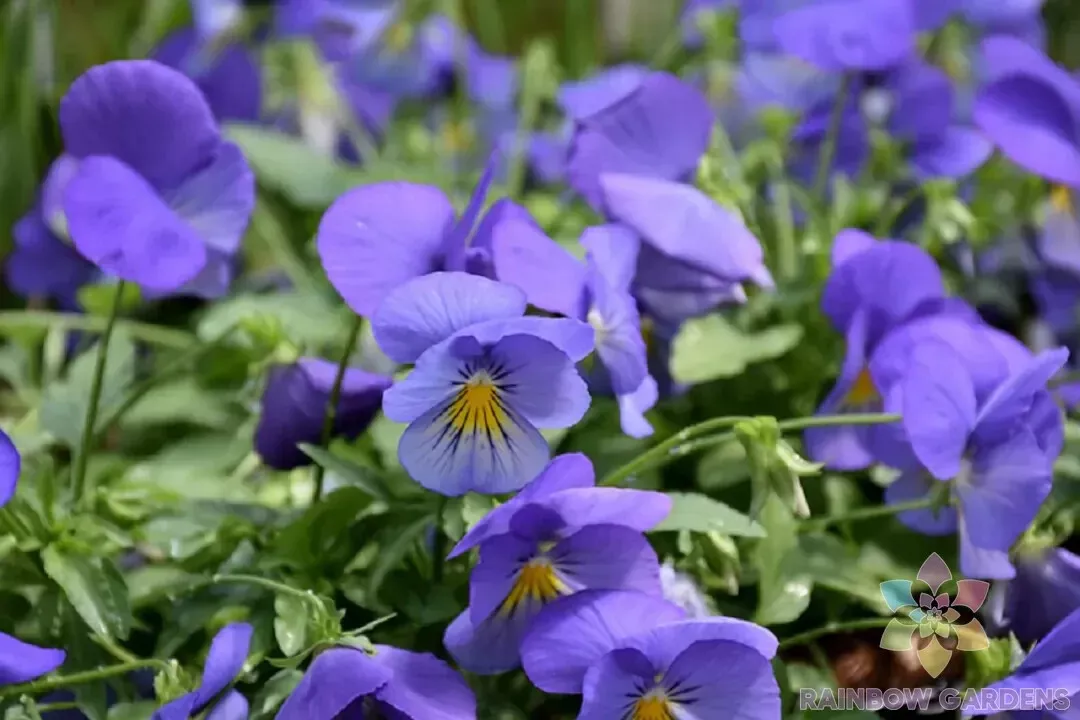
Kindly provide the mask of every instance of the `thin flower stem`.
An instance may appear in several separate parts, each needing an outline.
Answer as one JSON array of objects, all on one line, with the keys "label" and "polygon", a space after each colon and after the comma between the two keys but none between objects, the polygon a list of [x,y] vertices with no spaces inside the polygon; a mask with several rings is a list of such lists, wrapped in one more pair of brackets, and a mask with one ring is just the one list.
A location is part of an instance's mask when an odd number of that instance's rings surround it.
[{"label": "thin flower stem", "polygon": [[790,188],[783,170],[783,161],[778,150],[770,158],[769,166],[772,174],[773,203],[777,229],[777,265],[778,273],[782,281],[789,282],[797,278],[799,271],[800,250],[795,228]]},{"label": "thin flower stem", "polygon": [[65,675],[50,677],[31,682],[0,688],[0,699],[25,695],[35,695],[61,688],[90,683],[124,675],[137,670],[157,667],[163,661],[155,659],[146,659],[104,667],[93,670]]},{"label": "thin flower stem", "polygon": [[283,583],[253,575],[239,574],[219,574],[211,577],[210,584],[217,584],[228,583],[250,585],[264,588],[273,592],[292,596],[317,605],[322,606],[322,601],[312,592],[289,586]]},{"label": "thin flower stem", "polygon": [[939,501],[936,497],[929,496],[916,500],[886,505],[879,505],[860,508],[837,514],[804,520],[799,527],[800,531],[820,530],[832,525],[836,524],[896,515],[907,511],[929,509],[935,507]]},{"label": "thin flower stem", "polygon": [[793,647],[806,644],[824,636],[839,633],[858,630],[880,628],[887,626],[892,619],[891,617],[878,617],[830,624],[801,633],[780,641],[779,648],[783,650]]},{"label": "thin flower stem", "polygon": [[508,171],[507,193],[510,198],[518,200],[524,190],[527,164],[529,137],[539,121],[542,99],[542,77],[543,45],[534,42],[527,50],[524,58],[523,83],[520,114]]},{"label": "thin flower stem", "polygon": [[[348,368],[348,363],[358,339],[363,326],[363,317],[356,315],[353,322],[346,340],[346,344],[338,364],[337,370],[324,414],[319,446],[325,448],[329,445],[340,401],[344,377]],[[313,473],[313,480],[314,486],[312,498],[313,503],[318,502],[322,497],[324,486],[325,469],[320,463],[315,463]]]},{"label": "thin flower stem", "polygon": [[[0,312],[0,331],[22,328],[38,328],[44,330],[59,328],[69,331],[102,332],[109,323],[109,319],[94,316],[52,312],[43,310],[14,310]],[[197,338],[188,331],[128,320],[117,319],[115,324],[135,339],[148,344],[179,349],[188,349]]]},{"label": "thin flower stem", "polygon": [[93,489],[88,481],[87,474],[89,456],[94,437],[108,354],[108,348],[120,311],[125,285],[124,280],[117,280],[109,315],[101,336],[98,342],[97,355],[84,424],[73,475],[73,497],[75,502],[84,508],[92,502]]},{"label": "thin flower stem", "polygon": [[835,158],[838,141],[851,82],[851,76],[847,74],[842,76],[835,103],[834,103],[819,156],[817,168],[812,189],[814,199],[818,207],[824,206],[828,189],[828,184],[831,167]]},{"label": "thin flower stem", "polygon": [[[601,480],[600,485],[607,486],[615,485],[644,470],[659,467],[688,453],[682,451],[682,446],[713,431],[730,428],[740,422],[754,420],[749,416],[725,416],[707,420],[679,431],[627,463],[611,472]],[[791,431],[817,427],[887,424],[898,421],[900,416],[892,414],[850,414],[814,416],[781,421],[777,424],[782,431]],[[727,438],[717,435],[714,443],[709,437],[709,445]],[[701,443],[696,443],[694,447],[700,447]]]}]

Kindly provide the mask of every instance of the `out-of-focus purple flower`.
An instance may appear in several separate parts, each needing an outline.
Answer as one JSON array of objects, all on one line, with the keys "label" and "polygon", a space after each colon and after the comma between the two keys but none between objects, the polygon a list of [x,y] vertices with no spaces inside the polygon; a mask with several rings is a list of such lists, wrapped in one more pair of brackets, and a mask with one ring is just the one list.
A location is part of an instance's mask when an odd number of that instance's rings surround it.
[{"label": "out-of-focus purple flower", "polygon": [[[277,366],[271,370],[263,395],[261,413],[254,439],[255,448],[266,464],[281,471],[309,464],[313,461],[297,446],[301,443],[317,444],[321,439],[323,423],[337,370],[337,364],[320,358],[303,358],[293,364]],[[368,427],[380,408],[383,392],[391,386],[393,378],[349,367],[344,375],[332,432],[335,437],[355,438]]]},{"label": "out-of-focus purple flower", "polygon": [[[201,682],[196,690],[168,703],[157,710],[151,720],[187,720],[203,711],[228,688],[243,668],[247,658],[253,632],[252,626],[246,623],[232,623],[222,628],[213,638],[207,657]],[[214,717],[221,717],[225,720],[236,720],[247,717],[249,702],[236,690],[229,690],[214,706],[209,713]]]},{"label": "out-of-focus purple flower", "polygon": [[151,293],[178,293],[210,298],[224,295],[233,276],[232,264],[254,205],[254,177],[238,147],[224,140],[206,101],[191,79],[153,60],[116,61],[91,68],[74,82],[60,104],[60,121],[66,153],[79,163],[63,192],[63,205],[68,231],[77,250],[105,272],[140,285]]},{"label": "out-of-focus purple flower", "polygon": [[459,43],[467,43],[466,50],[474,48],[472,38],[460,36],[452,22],[444,16],[435,14],[429,17],[414,29],[404,22],[396,21],[381,29],[377,41],[370,42],[345,60],[345,64],[350,74],[356,81],[374,89],[402,98],[423,98],[449,90],[453,76],[455,59]]},{"label": "out-of-focus purple flower", "polygon": [[916,20],[909,0],[823,0],[780,14],[773,22],[773,31],[780,50],[822,69],[836,72],[879,71],[895,66],[909,57],[915,50]]},{"label": "out-of-focus purple flower", "polygon": [[[927,483],[925,472],[936,481],[950,481],[957,506],[954,519],[960,536],[960,567],[965,576],[1007,580],[1016,574],[1007,554],[1015,541],[1028,527],[1050,490],[1053,464],[1063,445],[1063,422],[1058,408],[1045,387],[1047,382],[1065,363],[1069,352],[1063,348],[1042,353],[1005,377],[982,403],[977,397],[978,373],[965,362],[965,358],[943,342],[927,342],[915,347],[907,359],[907,368],[885,410],[903,414],[902,425],[912,449],[924,471],[910,470],[896,482]],[[914,511],[899,518],[918,529],[928,511]],[[939,532],[947,531],[948,522],[940,518]]]},{"label": "out-of-focus purple flower", "polygon": [[567,179],[571,187],[596,208],[605,207],[601,177],[612,172],[669,180],[686,179],[696,168],[709,143],[713,121],[713,114],[704,95],[695,87],[667,73],[649,73],[632,91],[617,102],[587,117],[578,119],[568,161]]},{"label": "out-of-focus purple flower", "polygon": [[695,48],[700,46],[703,40],[699,24],[707,14],[739,10],[741,5],[747,4],[742,0],[688,0],[683,7],[680,21],[681,23],[684,43],[689,48]]},{"label": "out-of-focus purple flower", "polygon": [[[1039,716],[1056,720],[1066,720],[1074,715],[1069,710],[1080,698],[1080,608],[1061,620],[1031,651],[1011,675],[968,698],[962,708],[965,714],[993,715],[999,712],[1006,712],[1013,718]],[[1042,704],[1041,711],[1032,707],[1033,702]]]},{"label": "out-of-focus purple flower", "polygon": [[333,720],[337,718],[386,717],[398,720],[473,720],[476,716],[476,698],[462,677],[441,660],[428,653],[417,653],[384,645],[375,645],[373,654],[354,647],[333,647],[320,652],[311,664],[300,683],[284,702],[277,716],[278,720]]},{"label": "out-of-focus purple flower", "polygon": [[952,0],[959,5],[958,10],[964,19],[985,35],[1010,35],[1023,40],[1036,47],[1041,47],[1045,40],[1045,29],[1041,11],[1045,0]]},{"label": "out-of-focus purple flower", "polygon": [[1068,615],[1080,607],[1080,557],[1064,548],[1057,547],[1044,549],[1033,552],[1021,548],[1014,559],[1017,576],[1007,584],[1000,623],[1025,643],[1029,644],[1040,640]]},{"label": "out-of-focus purple flower", "polygon": [[571,487],[559,475],[566,471],[576,483],[592,472],[584,455],[558,457],[526,489],[528,496],[514,501],[514,505],[489,521],[486,527],[455,547],[454,554],[478,542],[481,557],[470,579],[470,606],[448,627],[443,642],[459,664],[469,671],[485,674],[504,672],[518,666],[520,642],[541,609],[559,597],[590,589],[624,589],[656,595],[661,593],[658,558],[642,533],[656,525],[671,511],[671,500],[661,493],[617,488]]},{"label": "out-of-focus purple flower", "polygon": [[337,291],[356,313],[370,317],[387,294],[410,279],[438,270],[461,271],[491,276],[490,235],[498,220],[510,216],[531,220],[528,212],[508,199],[498,201],[480,217],[494,171],[494,162],[490,162],[459,219],[449,199],[437,187],[406,182],[382,182],[358,187],[339,197],[324,214],[317,235],[317,246],[324,270]]},{"label": "out-of-focus purple flower", "polygon": [[537,428],[564,428],[579,422],[590,404],[589,390],[574,366],[594,349],[593,329],[586,323],[566,318],[522,317],[527,304],[523,292],[512,286],[465,273],[439,272],[410,281],[388,294],[373,319],[374,336],[384,354],[398,363],[416,363],[413,371],[384,394],[383,409],[388,419],[409,424],[399,443],[399,459],[412,478],[428,489],[454,497],[472,491],[496,494],[516,491],[536,476],[550,459],[550,447]]},{"label": "out-of-focus purple flower", "polygon": [[493,253],[497,278],[523,290],[529,303],[541,309],[588,322],[595,329],[597,354],[604,366],[602,384],[618,398],[623,431],[636,438],[651,434],[652,428],[642,415],[657,401],[656,381],[648,374],[646,351],[636,301],[631,293],[640,242],[633,232],[619,225],[589,227],[582,235],[581,242],[588,252],[584,265],[532,224],[510,220],[496,226],[493,241]]},{"label": "out-of-focus purple flower", "polygon": [[239,44],[230,44],[218,49],[202,42],[193,27],[174,32],[166,37],[156,49],[150,58],[182,72],[193,80],[205,97],[217,120],[255,121],[260,115],[262,92],[260,72],[255,60],[249,51]]},{"label": "out-of-focus purple flower", "polygon": [[[821,308],[834,327],[846,337],[846,351],[839,378],[816,412],[824,413],[881,411],[883,396],[869,369],[869,361],[876,347],[888,332],[944,297],[941,273],[935,261],[918,246],[896,241],[880,241],[858,230],[843,230],[834,240],[832,252],[833,271],[823,290]],[[815,428],[805,432],[806,450],[812,459],[837,469],[861,469],[880,459],[881,446],[893,432],[889,427],[873,425],[836,428]]]},{"label": "out-of-focus purple flower", "polygon": [[580,718],[704,718],[735,717],[750,720],[772,720],[781,714],[779,687],[770,663],[777,650],[777,639],[768,630],[747,621],[729,618],[686,620],[680,608],[660,598],[632,592],[589,591],[554,602],[539,615],[522,646],[522,660],[527,675],[538,688],[550,693],[583,695]]},{"label": "out-of-focus purple flower", "polygon": [[1049,180],[1075,188],[1080,187],[1080,82],[1040,51],[1015,38],[996,36],[985,40],[981,49],[986,64],[987,82],[976,99],[973,116],[976,124],[1007,158],[1024,169]]},{"label": "out-of-focus purple flower", "polygon": [[796,113],[806,112],[813,108],[831,106],[839,86],[839,78],[834,74],[823,71],[793,57],[775,53],[751,52],[746,55],[737,71],[735,82],[738,101],[745,104],[752,113],[757,113],[772,105]]},{"label": "out-of-focus purple flower", "polygon": [[208,40],[235,29],[240,22],[244,11],[244,0],[190,0],[193,22],[196,31],[202,40]]},{"label": "out-of-focus purple flower", "polygon": [[369,48],[385,35],[396,18],[399,8],[395,2],[368,2],[353,0],[277,0],[274,10],[274,32],[281,37],[307,36],[313,38],[329,61],[336,61],[348,59]]}]

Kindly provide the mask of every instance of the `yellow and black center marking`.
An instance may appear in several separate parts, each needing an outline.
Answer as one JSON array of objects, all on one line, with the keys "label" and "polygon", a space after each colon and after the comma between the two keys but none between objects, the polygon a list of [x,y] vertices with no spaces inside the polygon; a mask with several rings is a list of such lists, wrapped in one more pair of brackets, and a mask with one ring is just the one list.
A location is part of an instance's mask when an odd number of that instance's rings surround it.
[{"label": "yellow and black center marking", "polygon": [[849,391],[845,394],[843,405],[848,408],[855,409],[874,408],[880,401],[880,394],[875,385],[868,369],[864,367],[857,376]]},{"label": "yellow and black center marking", "polygon": [[655,690],[637,700],[630,712],[626,717],[626,720],[675,720],[673,709],[665,693]]},{"label": "yellow and black center marking", "polygon": [[510,616],[523,606],[535,607],[549,602],[563,595],[569,594],[570,590],[558,575],[554,567],[548,558],[542,556],[531,560],[519,570],[513,586],[500,607],[499,613],[504,616]]}]

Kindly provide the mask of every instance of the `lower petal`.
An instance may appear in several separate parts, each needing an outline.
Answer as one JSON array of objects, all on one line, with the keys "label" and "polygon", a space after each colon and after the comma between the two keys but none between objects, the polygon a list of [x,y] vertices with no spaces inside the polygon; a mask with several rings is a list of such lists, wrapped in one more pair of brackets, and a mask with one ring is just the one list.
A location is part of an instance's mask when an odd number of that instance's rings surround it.
[{"label": "lower petal", "polygon": [[520,664],[520,649],[522,640],[536,616],[536,613],[522,612],[505,615],[496,613],[477,625],[472,622],[468,608],[448,626],[443,639],[445,647],[460,667],[467,671],[483,675],[498,674],[512,670]]},{"label": "lower petal", "polygon": [[652,435],[653,428],[646,418],[645,413],[655,405],[659,397],[658,386],[655,379],[649,374],[637,390],[629,394],[617,396],[617,400],[620,413],[620,427],[625,434],[634,438],[643,438]]},{"label": "lower petal", "polygon": [[[957,515],[954,507],[949,506],[938,509],[922,509],[905,511],[897,514],[897,520],[907,527],[924,535],[939,536],[953,534],[957,528]],[[931,477],[922,469],[903,472],[885,491],[885,503],[891,505],[900,504],[920,500],[926,497],[938,481]]]},{"label": "lower petal", "polygon": [[391,681],[394,673],[360,649],[336,647],[320,653],[311,664],[301,681],[285,701],[277,716],[277,720],[308,720],[312,718],[334,718],[357,699],[374,693]]},{"label": "lower petal", "polygon": [[72,240],[79,251],[106,272],[155,290],[175,290],[194,278],[206,263],[207,250],[198,233],[169,208],[146,181],[121,162],[111,157],[95,156],[85,159],[68,185],[64,197],[64,207]]},{"label": "lower petal", "polygon": [[206,720],[247,720],[249,717],[249,704],[246,698],[241,694],[234,690],[230,690],[209,712],[206,717]]},{"label": "lower petal", "polygon": [[568,355],[547,340],[528,334],[516,334],[507,336],[498,341],[490,352],[491,360],[499,375],[498,384],[505,389],[505,403],[528,422],[538,427],[551,428],[569,427],[581,420],[591,403],[587,386]]},{"label": "lower petal", "polygon": [[207,246],[228,255],[235,254],[239,249],[255,204],[255,182],[254,175],[239,148],[232,143],[224,142],[219,147],[211,163],[188,179],[176,189],[164,197],[176,213],[195,229]]},{"label": "lower petal", "polygon": [[946,131],[943,137],[931,144],[922,144],[915,147],[911,161],[917,177],[924,179],[940,177],[951,178],[960,178],[972,173],[988,159],[993,151],[991,144],[982,134],[975,130],[954,125]]},{"label": "lower petal", "polygon": [[0,633],[0,685],[13,685],[30,681],[53,671],[63,663],[66,656],[64,651],[57,649],[43,648],[23,642],[7,634]]},{"label": "lower petal", "polygon": [[571,591],[592,590],[630,590],[658,596],[662,596],[659,562],[656,553],[645,537],[638,531],[614,525],[590,525],[559,542],[548,554],[554,567]]},{"label": "lower petal", "polygon": [[493,390],[483,396],[473,394],[473,388],[465,387],[453,396],[422,415],[410,424],[402,436],[398,448],[399,459],[412,478],[426,488],[450,496],[459,496],[471,491],[493,494],[517,491],[540,473],[550,458],[550,449],[547,442],[534,426]]},{"label": "lower petal", "polygon": [[664,674],[662,684],[676,710],[674,714],[680,720],[709,720],[720,717],[736,720],[771,720],[781,715],[780,692],[770,661],[751,647],[732,641],[709,640],[695,642],[679,655]]},{"label": "lower petal", "polygon": [[429,718],[433,720],[454,720],[474,717],[476,712],[476,700],[472,691],[459,674],[441,660],[428,653],[417,653],[377,644],[377,661],[393,673],[393,679],[376,693],[379,700],[411,718]]},{"label": "lower petal", "polygon": [[[645,697],[655,673],[648,659],[636,650],[621,648],[604,654],[587,671],[583,685],[582,708],[577,720],[607,720],[615,718],[622,720],[632,720],[673,719],[671,703],[661,697],[650,699]],[[645,706],[647,702],[651,711],[646,713]]]}]

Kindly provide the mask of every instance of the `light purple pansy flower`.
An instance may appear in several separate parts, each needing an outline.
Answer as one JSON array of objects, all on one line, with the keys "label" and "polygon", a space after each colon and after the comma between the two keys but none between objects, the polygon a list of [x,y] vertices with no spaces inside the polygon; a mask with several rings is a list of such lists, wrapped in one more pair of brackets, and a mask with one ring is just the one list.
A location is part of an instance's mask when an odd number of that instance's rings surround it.
[{"label": "light purple pansy flower", "polygon": [[[337,370],[337,364],[320,358],[302,358],[293,364],[276,366],[270,372],[262,398],[261,412],[254,438],[255,449],[266,464],[276,469],[287,470],[313,462],[297,445],[301,443],[319,444],[324,419]],[[392,377],[372,373],[356,368],[348,368],[343,378],[339,402],[334,417],[333,436],[354,439],[366,429],[380,409],[383,392],[392,385]]]},{"label": "light purple pansy flower", "polygon": [[453,497],[471,491],[497,494],[515,491],[539,474],[550,457],[550,447],[537,428],[567,428],[580,420],[590,404],[588,388],[574,366],[594,349],[593,329],[587,324],[570,318],[524,317],[526,298],[518,288],[466,273],[440,272],[412,280],[388,294],[373,319],[374,336],[383,352],[397,363],[416,363],[411,373],[384,393],[383,409],[388,419],[409,424],[399,443],[399,457],[403,466],[421,486]]},{"label": "light purple pansy flower", "polygon": [[585,264],[580,262],[533,224],[507,220],[496,227],[493,242],[496,277],[523,290],[529,303],[543,310],[587,321],[596,331],[596,350],[604,369],[603,376],[593,382],[608,389],[619,399],[623,431],[638,438],[652,433],[652,429],[643,415],[657,400],[656,382],[648,373],[646,349],[636,302],[631,292],[640,244],[636,234],[618,224],[587,228],[580,239],[587,252]]},{"label": "light purple pansy flower", "polygon": [[391,717],[397,720],[476,720],[476,698],[459,674],[432,654],[412,652],[385,645],[375,645],[372,655],[356,647],[334,647],[320,652],[311,664],[300,683],[283,703],[276,720],[339,720],[345,718]]},{"label": "light purple pansy flower", "polygon": [[377,2],[358,2],[354,0],[276,0],[274,11],[274,32],[281,37],[312,36],[327,59],[336,62],[352,58],[375,44],[387,31],[400,12],[395,3]]},{"label": "light purple pansy flower", "polygon": [[76,249],[105,272],[142,286],[149,294],[180,293],[214,298],[224,294],[231,279],[233,257],[237,251],[254,205],[254,177],[238,147],[223,140],[210,108],[197,86],[186,76],[153,60],[114,61],[90,69],[76,80],[62,100],[59,115],[66,153],[79,163],[63,192],[63,207],[69,233]]},{"label": "light purple pansy flower", "polygon": [[659,559],[642,533],[656,525],[671,511],[671,499],[660,493],[618,488],[566,487],[584,480],[593,471],[584,455],[557,458],[527,489],[528,497],[514,500],[512,506],[485,523],[485,528],[455,547],[454,554],[478,543],[480,559],[470,578],[470,606],[448,627],[443,642],[460,666],[473,672],[491,674],[508,671],[519,664],[519,646],[531,623],[544,606],[564,596],[588,589],[626,589],[660,596]]},{"label": "light purple pansy flower", "polygon": [[779,49],[824,70],[839,72],[864,71],[881,71],[898,64],[915,52],[916,20],[909,0],[823,0],[782,13],[774,19],[772,27]]},{"label": "light purple pansy flower", "polygon": [[781,715],[780,691],[770,663],[777,650],[778,641],[768,630],[747,621],[722,617],[687,620],[681,608],[661,598],[633,592],[589,591],[556,601],[542,611],[522,645],[523,666],[532,683],[548,693],[583,695],[579,720],[606,720],[610,718],[683,718],[695,720],[724,717],[745,720],[773,720]]},{"label": "light purple pansy flower", "polygon": [[[187,720],[202,712],[230,686],[245,664],[253,633],[253,627],[246,623],[232,623],[222,628],[212,640],[205,664],[201,682],[196,690],[172,701],[155,711],[152,720]],[[209,717],[219,720],[242,720],[248,716],[248,704],[245,698],[235,690],[230,690],[209,710]]]},{"label": "light purple pansy flower", "polygon": [[[960,570],[970,578],[1011,579],[1015,573],[1008,552],[1019,536],[1027,529],[1050,491],[1053,465],[1063,446],[1063,422],[1059,410],[1045,388],[1047,381],[1065,364],[1069,352],[1063,348],[1041,353],[1004,377],[982,402],[977,394],[978,378],[961,354],[944,342],[927,342],[913,348],[896,392],[888,400],[884,409],[902,413],[904,432],[923,471],[909,472],[899,479],[913,491],[920,481],[927,491],[936,482],[953,481],[952,490],[956,503],[955,515],[936,516],[937,528],[928,528],[930,511],[909,511],[898,518],[919,530],[936,529],[935,535],[947,532],[953,518],[960,537]],[[916,492],[904,492],[887,498],[888,503],[909,498]]]},{"label": "light purple pansy flower", "polygon": [[979,92],[973,114],[975,123],[1007,158],[1024,169],[1049,180],[1076,188],[1080,186],[1080,82],[1039,50],[1015,38],[1003,36],[986,38],[981,49],[986,63],[987,83]]},{"label": "light purple pansy flower", "polygon": [[222,48],[215,48],[202,41],[193,28],[186,28],[168,35],[154,51],[150,58],[182,72],[193,80],[205,97],[215,117],[219,120],[255,121],[259,117],[262,98],[262,81],[258,66],[250,51],[238,44],[229,44]]},{"label": "light purple pansy flower", "polygon": [[1007,583],[994,586],[1005,585],[1001,598],[999,616],[992,619],[1000,629],[1014,633],[1021,642],[1029,644],[1040,640],[1068,615],[1080,607],[1080,557],[1063,547],[1045,548],[1034,551],[1021,547],[1014,558],[1016,577]]}]

